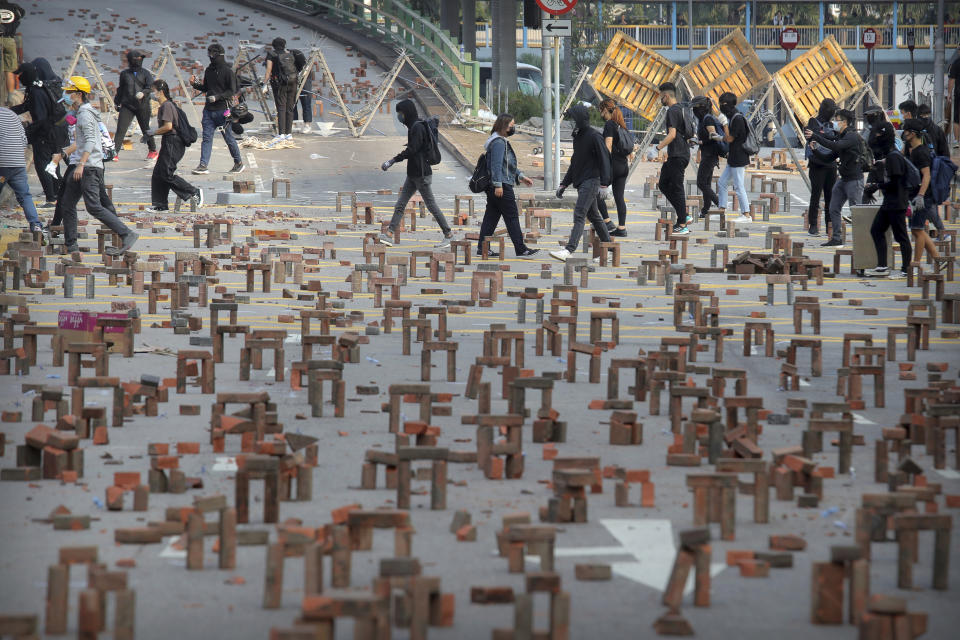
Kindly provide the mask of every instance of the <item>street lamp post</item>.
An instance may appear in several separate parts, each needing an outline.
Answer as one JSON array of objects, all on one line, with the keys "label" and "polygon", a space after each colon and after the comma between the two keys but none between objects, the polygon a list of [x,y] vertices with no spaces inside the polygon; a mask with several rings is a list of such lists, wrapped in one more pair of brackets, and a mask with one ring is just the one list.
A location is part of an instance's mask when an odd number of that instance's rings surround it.
[{"label": "street lamp post", "polygon": [[912,28],[907,31],[906,38],[907,46],[909,51],[911,63],[911,92],[912,100],[916,102],[915,73],[915,65],[914,52],[916,41],[915,30]]}]

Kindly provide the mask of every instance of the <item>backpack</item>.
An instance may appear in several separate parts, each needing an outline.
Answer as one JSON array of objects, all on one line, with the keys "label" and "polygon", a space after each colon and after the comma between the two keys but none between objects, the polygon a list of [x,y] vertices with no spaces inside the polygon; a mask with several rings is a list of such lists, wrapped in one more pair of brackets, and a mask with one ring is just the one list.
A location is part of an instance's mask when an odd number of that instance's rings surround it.
[{"label": "backpack", "polygon": [[67,112],[65,105],[61,102],[62,94],[61,84],[59,80],[48,80],[42,82],[41,87],[46,93],[52,105],[47,120],[51,125],[59,125],[64,123]]},{"label": "backpack", "polygon": [[748,119],[741,113],[737,113],[738,116],[744,119],[747,131],[747,135],[742,145],[742,149],[747,156],[752,156],[758,154],[760,147],[758,138],[752,125]]},{"label": "backpack", "polygon": [[177,122],[175,128],[177,134],[186,147],[188,147],[198,140],[197,129],[190,124],[184,111],[176,103],[172,103],[177,112]]},{"label": "backpack", "polygon": [[683,131],[678,131],[678,134],[681,134],[685,140],[690,140],[696,138],[697,134],[697,119],[693,111],[692,102],[683,102],[679,104],[682,110],[683,122]]},{"label": "backpack", "polygon": [[628,156],[634,151],[635,142],[631,132],[624,127],[618,127],[618,134],[614,141],[614,150],[617,155]]},{"label": "backpack", "polygon": [[485,191],[491,183],[491,174],[486,151],[479,156],[468,184],[470,191],[474,193],[481,193]]},{"label": "backpack", "polygon": [[[704,129],[708,126],[714,126],[716,132],[723,135],[724,131],[724,127],[716,117],[708,113],[704,118],[701,124]],[[722,139],[720,140],[710,140],[709,138],[705,141],[701,139],[701,144],[714,143],[718,149],[718,154],[720,157],[727,158],[729,151],[729,143]]]},{"label": "backpack", "polygon": [[[898,151],[892,151],[887,155],[898,154],[903,160],[907,171],[903,177],[903,185],[909,195],[913,197],[918,190],[921,183],[921,175],[919,169],[903,154]],[[889,182],[889,178],[884,174],[884,183]]]},{"label": "backpack", "polygon": [[950,196],[951,184],[958,169],[957,165],[949,158],[944,156],[935,156],[932,161],[931,170],[930,193],[933,199],[934,205],[938,206],[946,202]]},{"label": "backpack", "polygon": [[293,53],[288,50],[284,50],[277,55],[277,62],[273,69],[277,75],[277,79],[280,84],[287,84],[296,80],[298,73],[298,69],[296,63],[296,59]]},{"label": "backpack", "polygon": [[430,143],[425,153],[425,158],[430,165],[435,165],[439,164],[442,158],[439,147],[438,134],[439,119],[435,116],[424,120],[419,121],[426,127]]},{"label": "backpack", "polygon": [[861,171],[866,172],[870,170],[874,164],[875,159],[872,151],[860,135],[858,138],[858,160]]}]

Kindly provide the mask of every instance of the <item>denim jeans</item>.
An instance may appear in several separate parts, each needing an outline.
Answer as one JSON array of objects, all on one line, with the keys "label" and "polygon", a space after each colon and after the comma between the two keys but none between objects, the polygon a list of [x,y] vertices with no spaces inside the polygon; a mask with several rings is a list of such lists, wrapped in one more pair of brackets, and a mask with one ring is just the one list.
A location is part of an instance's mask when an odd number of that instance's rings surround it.
[{"label": "denim jeans", "polygon": [[600,237],[602,242],[610,242],[610,237],[597,206],[597,197],[599,192],[600,178],[587,179],[579,185],[577,201],[573,213],[573,223],[568,242],[565,248],[572,253],[576,250],[584,231],[585,219],[589,218],[596,234]]},{"label": "denim jeans", "polygon": [[432,175],[416,177],[407,176],[396,202],[394,212],[388,227],[391,234],[398,228],[409,200],[415,193],[419,192],[426,207],[431,213],[446,237],[450,236],[451,230],[444,215],[436,202],[432,189]]},{"label": "denim jeans", "polygon": [[241,162],[240,152],[231,127],[227,122],[222,110],[203,109],[202,121],[201,165],[208,165],[212,150],[213,134],[219,126],[230,153],[235,163]]},{"label": "denim jeans", "polygon": [[719,207],[726,210],[728,198],[728,186],[732,178],[734,191],[736,193],[741,214],[746,215],[749,211],[749,201],[744,184],[745,167],[731,167],[728,165],[721,174],[718,183],[718,195]]},{"label": "denim jeans", "polygon": [[13,190],[16,196],[18,202],[23,209],[25,217],[30,225],[39,224],[39,220],[36,208],[29,187],[27,173],[25,167],[0,167],[0,177],[3,177]]},{"label": "denim jeans", "polygon": [[835,183],[831,194],[829,210],[829,217],[832,229],[832,240],[843,241],[842,230],[841,211],[844,204],[849,201],[850,205],[857,205],[861,203],[864,187],[864,182],[862,177],[858,179],[840,179]]}]

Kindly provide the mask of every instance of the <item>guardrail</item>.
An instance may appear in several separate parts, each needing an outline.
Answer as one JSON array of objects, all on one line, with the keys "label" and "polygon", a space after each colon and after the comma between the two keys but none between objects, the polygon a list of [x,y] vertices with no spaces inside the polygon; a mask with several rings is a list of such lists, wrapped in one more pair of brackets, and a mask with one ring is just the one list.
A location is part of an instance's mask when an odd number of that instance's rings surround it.
[{"label": "guardrail", "polygon": [[[914,34],[916,49],[933,49],[936,25],[869,25],[853,26],[833,25],[795,26],[799,36],[798,49],[805,49],[818,45],[827,35],[833,35],[843,49],[862,49],[862,31],[867,28],[873,28],[879,35],[877,49],[906,49],[908,33]],[[688,47],[689,31],[686,26],[658,25],[610,25],[603,27],[580,25],[578,46],[592,46],[608,43],[618,31],[632,37],[648,47],[656,49],[684,49]],[[745,30],[743,25],[708,25],[693,27],[693,49],[708,49],[735,29]],[[779,38],[781,27],[761,25],[752,25],[748,34],[750,43],[757,49],[780,49]],[[541,45],[541,30],[517,27],[517,46],[537,48]],[[960,24],[944,25],[945,42],[948,49],[960,43]],[[492,41],[492,31],[489,24],[477,23],[477,47],[488,47]]]},{"label": "guardrail", "polygon": [[461,54],[460,45],[429,20],[402,2],[395,0],[267,0],[272,4],[296,10],[309,15],[320,15],[380,41],[387,41],[397,47],[405,49],[410,57],[423,67],[421,71],[439,81],[459,103],[460,107],[469,105],[474,112],[480,107],[479,88],[479,65],[466,54]]}]

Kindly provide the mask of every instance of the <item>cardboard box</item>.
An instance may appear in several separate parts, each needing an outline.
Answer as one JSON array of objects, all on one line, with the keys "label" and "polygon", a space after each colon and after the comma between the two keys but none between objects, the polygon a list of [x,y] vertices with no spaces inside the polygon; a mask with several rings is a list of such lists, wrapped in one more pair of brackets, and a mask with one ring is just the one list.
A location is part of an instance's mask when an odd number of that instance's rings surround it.
[{"label": "cardboard box", "polygon": [[[65,346],[74,343],[89,343],[96,341],[95,334],[96,320],[101,317],[108,318],[128,318],[126,313],[118,313],[62,310],[58,312],[58,326],[65,341]],[[111,353],[123,352],[127,345],[127,339],[120,327],[106,327],[105,332],[109,336],[105,338],[111,344],[109,349]]]}]

